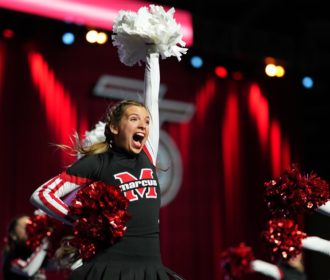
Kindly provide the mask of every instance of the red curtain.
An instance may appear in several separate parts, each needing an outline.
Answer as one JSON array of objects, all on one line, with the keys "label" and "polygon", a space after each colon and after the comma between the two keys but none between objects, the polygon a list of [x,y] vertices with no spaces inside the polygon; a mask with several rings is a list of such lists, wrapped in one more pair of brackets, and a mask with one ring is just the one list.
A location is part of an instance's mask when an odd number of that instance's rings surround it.
[{"label": "red curtain", "polygon": [[[187,61],[177,62],[174,57],[160,62],[161,82],[167,86],[166,99],[188,102],[195,106],[195,112],[190,122],[180,123],[165,122],[163,128],[176,143],[182,159],[183,177],[180,190],[174,200],[161,209],[161,246],[164,264],[188,279],[224,279],[218,257],[224,249],[243,241],[252,246],[258,258],[266,258],[260,242],[260,233],[264,226],[268,213],[263,201],[263,182],[278,174],[295,157],[296,151],[290,147],[290,120],[282,127],[281,112],[269,105],[266,87],[257,82],[248,80],[236,81],[215,79],[207,70],[194,70],[189,67]],[[29,202],[30,195],[40,184],[58,173],[73,160],[54,148],[51,143],[70,143],[69,137],[76,130],[83,132],[91,128],[103,115],[110,100],[92,95],[92,90],[99,77],[104,74],[114,75],[143,80],[144,68],[138,66],[128,67],[120,63],[115,47],[78,44],[70,46],[62,45],[50,36],[46,39],[0,41],[0,115],[2,152],[0,166],[2,171],[1,190],[1,227],[0,232],[1,240],[5,238],[6,226],[11,218],[20,213],[31,214],[34,209]],[[251,279],[261,277],[254,275]],[[57,272],[56,278],[61,279]]]}]

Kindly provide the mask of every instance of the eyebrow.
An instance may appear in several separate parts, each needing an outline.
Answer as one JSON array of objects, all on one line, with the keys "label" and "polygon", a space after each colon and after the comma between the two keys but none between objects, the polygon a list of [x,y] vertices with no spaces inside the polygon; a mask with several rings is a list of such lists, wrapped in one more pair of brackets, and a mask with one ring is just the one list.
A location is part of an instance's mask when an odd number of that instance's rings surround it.
[{"label": "eyebrow", "polygon": [[[132,113],[127,115],[129,116],[127,117],[135,116],[140,117],[140,115],[136,113]],[[150,119],[150,116],[148,115],[144,118]]]}]

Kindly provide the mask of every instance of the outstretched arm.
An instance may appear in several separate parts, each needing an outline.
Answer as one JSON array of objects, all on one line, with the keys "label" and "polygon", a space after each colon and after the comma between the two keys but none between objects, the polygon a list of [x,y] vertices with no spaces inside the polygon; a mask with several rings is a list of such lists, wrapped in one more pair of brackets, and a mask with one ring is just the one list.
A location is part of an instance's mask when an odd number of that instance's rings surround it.
[{"label": "outstretched arm", "polygon": [[283,279],[283,274],[279,267],[273,264],[260,260],[256,259],[256,260],[251,261],[251,269],[255,272],[257,272],[270,277],[274,279],[279,280]]},{"label": "outstretched arm", "polygon": [[151,117],[149,136],[146,146],[148,152],[151,157],[153,164],[156,165],[156,158],[158,150],[159,138],[159,92],[160,80],[159,57],[159,53],[148,53],[146,58],[145,69],[145,74],[144,81],[145,87],[144,92],[145,104],[148,109],[150,113]]},{"label": "outstretched arm", "polygon": [[40,268],[47,254],[48,242],[49,241],[44,241],[40,247],[36,249],[27,260],[20,259],[16,259],[12,260],[11,265],[11,271],[15,273],[23,276],[30,277],[34,275]]},{"label": "outstretched arm", "polygon": [[307,249],[325,254],[329,256],[330,256],[330,241],[326,240],[316,236],[310,236],[303,239],[302,240],[302,247],[305,249]]},{"label": "outstretched arm", "polygon": [[316,210],[322,214],[329,216],[330,216],[330,201],[327,202],[323,205],[322,205]]}]

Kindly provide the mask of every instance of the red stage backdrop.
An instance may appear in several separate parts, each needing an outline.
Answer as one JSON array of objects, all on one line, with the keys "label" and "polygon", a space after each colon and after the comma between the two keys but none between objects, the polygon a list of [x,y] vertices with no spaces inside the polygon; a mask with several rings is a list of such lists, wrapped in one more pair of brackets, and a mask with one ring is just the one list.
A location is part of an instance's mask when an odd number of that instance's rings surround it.
[{"label": "red stage backdrop", "polygon": [[[161,81],[168,88],[162,99],[191,103],[196,109],[191,119],[182,123],[165,121],[161,127],[172,139],[179,150],[182,163],[182,180],[176,197],[161,209],[161,246],[164,264],[190,280],[211,279],[219,280],[223,278],[218,255],[225,249],[242,241],[253,247],[258,258],[267,259],[260,243],[260,232],[264,228],[268,213],[263,201],[263,182],[278,174],[293,161],[298,161],[299,145],[292,145],[292,139],[299,137],[296,108],[288,96],[284,98],[284,83],[271,91],[263,82],[256,80],[233,81],[217,79],[207,70],[195,70],[189,67],[187,57],[180,62],[173,58],[160,61]],[[30,195],[39,185],[58,173],[74,160],[53,147],[51,143],[70,143],[70,138],[75,130],[81,133],[92,128],[103,115],[111,100],[93,95],[93,88],[102,75],[119,76],[125,78],[143,80],[144,66],[127,67],[119,62],[117,51],[110,43],[104,46],[91,45],[82,41],[70,46],[62,45],[57,36],[50,33],[37,36],[0,41],[0,94],[1,154],[0,167],[2,171],[1,188],[0,236],[3,241],[8,221],[19,213],[31,214],[34,209],[29,202]],[[55,279],[62,278],[58,272]],[[260,276],[253,275],[252,280]],[[285,85],[286,91],[291,90]]]}]

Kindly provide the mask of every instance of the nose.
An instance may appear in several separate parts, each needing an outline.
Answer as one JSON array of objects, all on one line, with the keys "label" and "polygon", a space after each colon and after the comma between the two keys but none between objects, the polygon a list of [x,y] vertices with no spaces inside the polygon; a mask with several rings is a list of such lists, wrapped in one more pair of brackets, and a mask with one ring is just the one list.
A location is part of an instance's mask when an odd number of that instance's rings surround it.
[{"label": "nose", "polygon": [[139,123],[139,128],[145,129],[147,125],[145,121],[141,120]]}]

